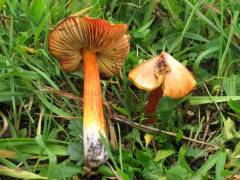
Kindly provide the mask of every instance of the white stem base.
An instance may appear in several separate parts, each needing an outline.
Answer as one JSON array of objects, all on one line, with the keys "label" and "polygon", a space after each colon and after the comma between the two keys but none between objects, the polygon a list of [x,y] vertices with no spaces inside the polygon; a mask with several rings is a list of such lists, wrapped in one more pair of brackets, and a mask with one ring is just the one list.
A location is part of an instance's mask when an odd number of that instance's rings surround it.
[{"label": "white stem base", "polygon": [[[93,124],[91,127],[87,128],[84,129],[84,154],[86,162],[92,167],[96,167],[106,162],[108,158],[108,155],[106,150],[101,140],[101,136],[99,130],[99,129],[97,126],[93,127]],[[103,138],[105,138],[105,135],[102,135]]]}]

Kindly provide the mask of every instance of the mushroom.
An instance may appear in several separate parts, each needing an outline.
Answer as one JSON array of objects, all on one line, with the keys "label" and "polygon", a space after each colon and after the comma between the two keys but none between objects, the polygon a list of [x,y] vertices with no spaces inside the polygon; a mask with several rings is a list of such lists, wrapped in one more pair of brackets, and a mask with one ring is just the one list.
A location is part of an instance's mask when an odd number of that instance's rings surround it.
[{"label": "mushroom", "polygon": [[150,116],[150,121],[153,120],[152,114],[156,111],[156,107],[159,101],[162,96],[168,96],[174,98],[172,99],[177,99],[181,98],[185,96],[192,91],[196,84],[196,82],[193,76],[189,70],[179,62],[166,52],[162,52],[159,56],[154,57],[149,60],[144,62],[133,69],[129,72],[128,77],[133,83],[133,84],[139,88],[150,92],[150,93],[147,105],[145,107],[145,113]]},{"label": "mushroom", "polygon": [[106,162],[108,155],[103,143],[102,142],[102,137],[107,139],[103,110],[103,105],[101,91],[100,77],[99,73],[107,77],[119,72],[130,49],[129,42],[129,38],[126,34],[127,30],[127,24],[118,24],[114,25],[102,19],[96,19],[88,17],[84,17],[70,16],[60,23],[50,32],[49,36],[48,45],[50,53],[55,57],[60,60],[60,64],[62,69],[69,72],[72,72],[79,69],[82,61],[83,65],[84,82],[83,97],[83,133],[84,153],[84,157],[87,164],[92,167],[96,167]]}]

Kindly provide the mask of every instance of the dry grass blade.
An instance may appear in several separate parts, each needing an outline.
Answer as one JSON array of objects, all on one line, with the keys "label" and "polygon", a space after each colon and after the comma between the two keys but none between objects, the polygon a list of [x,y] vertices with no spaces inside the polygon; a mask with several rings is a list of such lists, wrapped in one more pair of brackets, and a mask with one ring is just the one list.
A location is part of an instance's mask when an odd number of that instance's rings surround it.
[{"label": "dry grass blade", "polygon": [[82,98],[78,96],[73,94],[73,93],[66,92],[61,90],[57,90],[50,87],[46,87],[46,88],[41,90],[41,91],[50,93],[60,95],[58,96],[63,96],[67,98],[75,100],[82,101]]},{"label": "dry grass blade", "polygon": [[0,111],[0,115],[3,121],[3,126],[1,131],[0,132],[0,136],[1,138],[6,131],[7,131],[8,127],[8,121],[5,115]]},{"label": "dry grass blade", "polygon": [[0,165],[0,174],[2,175],[6,175],[12,177],[23,179],[47,179],[47,178],[36,174],[31,172],[25,171],[21,170],[23,169],[18,168],[12,169],[14,168],[9,168],[5,166]]},{"label": "dry grass blade", "polygon": [[5,158],[12,158],[16,157],[16,153],[14,151],[8,150],[0,150],[0,157]]}]

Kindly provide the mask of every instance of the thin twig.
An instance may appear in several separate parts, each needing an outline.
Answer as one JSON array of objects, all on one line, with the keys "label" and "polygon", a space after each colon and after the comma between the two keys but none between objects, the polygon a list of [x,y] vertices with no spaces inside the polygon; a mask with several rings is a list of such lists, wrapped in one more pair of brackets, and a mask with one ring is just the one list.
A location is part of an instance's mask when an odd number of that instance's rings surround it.
[{"label": "thin twig", "polygon": [[[121,116],[116,116],[112,117],[111,118],[119,122],[124,123],[137,128],[143,131],[151,133],[162,133],[171,136],[176,137],[177,135],[177,133],[166,131],[156,128],[143,125],[137,123],[129,120]],[[183,135],[182,139],[196,143],[197,143],[212,147],[215,150],[219,150],[220,148],[219,146],[210,144],[199,140],[194,139],[184,136]],[[70,119],[75,119],[80,117],[72,116],[61,116],[51,115],[43,114],[46,116],[59,117],[64,118],[69,120]],[[35,113],[38,114],[40,113]]]},{"label": "thin twig", "polygon": [[[209,131],[209,125],[210,117],[210,113],[207,109],[206,114],[206,124],[204,133],[202,141],[207,142],[205,141]],[[201,147],[203,146],[202,144]]]},{"label": "thin twig", "polygon": [[[28,137],[31,137],[32,131],[32,123],[31,119],[29,119],[28,124]],[[29,100],[27,111],[30,112],[32,108],[33,102],[33,96],[31,96],[30,95]]]},{"label": "thin twig", "polygon": [[20,104],[18,113],[19,115],[16,122],[15,123],[16,132],[18,133],[19,131],[21,119],[23,109],[23,105],[21,102]]},{"label": "thin twig", "polygon": [[40,90],[43,92],[45,92],[55,94],[59,96],[63,96],[67,98],[75,100],[82,101],[82,98],[79,96],[72,93],[61,90],[57,90],[47,86],[43,89]]},{"label": "thin twig", "polygon": [[115,149],[117,149],[118,146],[117,141],[116,134],[112,120],[113,119],[115,119],[110,117],[114,117],[114,116],[111,110],[110,106],[108,102],[105,102],[103,103],[106,108],[109,115],[107,119],[109,130],[108,134],[110,135],[110,142],[111,146]]},{"label": "thin twig", "polygon": [[113,168],[111,164],[108,162],[105,163],[108,165],[112,172],[115,176],[117,180],[121,180],[121,179],[117,173]]},{"label": "thin twig", "polygon": [[[176,137],[177,135],[176,133],[172,132],[165,131],[157,128],[147,126],[136,123],[137,122],[129,121],[129,120],[117,117],[113,118],[117,121],[124,123],[137,128],[142,130],[146,132],[158,133],[162,133],[170,136]],[[198,140],[194,139],[184,136],[183,135],[182,139],[193,142],[201,144],[212,147],[216,150],[220,149],[220,147],[216,145],[214,145]]]}]

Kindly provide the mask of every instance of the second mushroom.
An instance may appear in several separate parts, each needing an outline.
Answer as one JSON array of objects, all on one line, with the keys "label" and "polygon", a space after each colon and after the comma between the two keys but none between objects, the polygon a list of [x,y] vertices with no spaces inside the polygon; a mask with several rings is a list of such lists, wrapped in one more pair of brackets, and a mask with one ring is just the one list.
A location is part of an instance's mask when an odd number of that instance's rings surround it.
[{"label": "second mushroom", "polygon": [[60,60],[60,64],[63,70],[71,72],[79,69],[81,64],[83,64],[84,81],[83,104],[83,128],[84,154],[85,160],[90,167],[95,167],[105,162],[108,158],[106,150],[101,140],[101,137],[107,138],[103,110],[103,105],[99,72],[106,76],[110,76],[118,72],[121,68],[129,52],[129,47],[128,36],[126,35],[127,29],[127,24],[118,24],[114,25],[102,19],[96,19],[88,17],[81,17],[71,16],[58,24],[49,34],[49,50],[52,55]]},{"label": "second mushroom", "polygon": [[147,105],[145,107],[145,111],[146,115],[150,116],[150,121],[155,121],[153,117],[153,113],[155,113],[157,104],[158,104],[159,100],[163,95],[168,96],[174,99],[178,99],[183,97],[192,91],[196,84],[196,82],[193,76],[189,70],[179,62],[166,52],[162,52],[159,56],[153,57],[152,59],[148,60],[134,68],[128,75],[129,79],[133,82],[134,85],[141,89],[145,90],[150,91],[150,93]]}]

